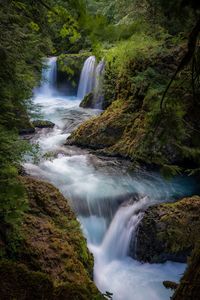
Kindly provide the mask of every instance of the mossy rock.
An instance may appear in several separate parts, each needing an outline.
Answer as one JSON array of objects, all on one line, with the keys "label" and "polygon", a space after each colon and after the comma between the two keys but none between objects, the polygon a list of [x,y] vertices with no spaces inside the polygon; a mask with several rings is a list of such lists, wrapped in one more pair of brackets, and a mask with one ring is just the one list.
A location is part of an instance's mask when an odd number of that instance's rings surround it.
[{"label": "mossy rock", "polygon": [[[145,262],[156,263],[164,262],[168,260],[179,262],[186,262],[188,257],[195,246],[196,241],[200,238],[200,221],[199,217],[200,213],[200,196],[192,196],[194,197],[185,198],[177,202],[157,205],[151,207],[146,211],[142,220],[138,228],[135,252],[131,250],[131,254],[134,255],[140,260]],[[131,249],[135,246],[133,241]]]},{"label": "mossy rock", "polygon": [[79,52],[81,53],[73,54],[62,54],[57,58],[58,76],[58,81],[62,81],[65,80],[66,82],[70,82],[75,85],[77,85],[79,80],[82,68],[85,61],[91,54],[88,52]]},{"label": "mossy rock", "polygon": [[[136,119],[140,122],[140,116],[137,112],[134,114],[128,113],[128,110],[132,107],[131,103],[122,100],[118,100],[113,102],[111,106],[104,112],[99,116],[91,119],[87,121],[83,124],[76,130],[72,134],[68,139],[68,143],[91,148],[103,150],[106,154],[118,155],[126,157],[131,157],[134,150],[137,145],[134,136],[139,125],[142,127],[141,123],[135,123],[135,133],[130,131],[130,124],[134,129],[134,120]],[[125,129],[129,127],[129,131]],[[131,134],[134,134],[131,139]],[[128,134],[130,136],[125,136]]]},{"label": "mossy rock", "polygon": [[196,245],[189,260],[189,264],[173,296],[171,299],[174,300],[195,300],[199,299],[200,293],[200,243],[199,241],[200,240],[196,241]]},{"label": "mossy rock", "polygon": [[79,106],[83,108],[93,108],[94,106],[94,97],[93,93],[88,93],[90,94],[87,94],[81,102]]},{"label": "mossy rock", "polygon": [[52,122],[47,120],[36,120],[32,121],[33,126],[37,128],[52,128],[56,125]]},{"label": "mossy rock", "polygon": [[[5,277],[4,283],[4,269],[0,264],[1,287],[5,286],[4,291],[0,292],[0,299],[89,299],[93,300],[97,296],[101,299],[103,299],[92,281],[93,271],[93,255],[88,251],[86,241],[82,234],[79,223],[76,218],[67,201],[58,190],[49,183],[29,177],[21,177],[20,179],[24,186],[27,193],[29,207],[24,216],[23,222],[20,229],[20,241],[12,254],[12,249],[8,250],[2,240],[2,247],[5,247],[4,258],[11,260],[5,269],[5,272],[12,275],[9,282],[9,276]],[[32,296],[23,298],[23,295],[31,295],[32,289],[36,289]],[[22,276],[17,279],[17,274],[18,270],[22,272]],[[39,278],[41,278],[40,289],[36,287],[39,283]],[[17,264],[13,266],[13,274],[11,265],[13,261]],[[42,289],[41,297],[36,295]],[[29,283],[26,291],[26,284],[27,280]],[[12,289],[13,283],[16,288]],[[3,296],[7,293],[7,297]],[[24,289],[23,293],[20,292]]]},{"label": "mossy rock", "polygon": [[28,300],[28,299],[32,300],[36,299],[40,300],[45,299],[53,300],[53,296],[54,290],[53,283],[48,276],[43,273],[39,272],[30,271],[25,265],[11,262],[7,261],[0,261],[0,282],[1,280],[0,289],[0,299],[4,300],[9,300],[13,299],[20,300]]},{"label": "mossy rock", "polygon": [[57,286],[55,284],[49,276],[44,273],[40,272],[30,271],[25,265],[17,263],[10,261],[0,261],[0,278],[1,282],[0,289],[0,299],[4,300],[14,300],[12,299],[21,300],[42,300],[46,299],[51,300],[60,300],[64,299],[83,300],[91,300],[98,299],[98,300],[105,299],[101,295],[96,293],[95,289],[88,290],[89,288],[76,283],[66,284],[64,283]]}]

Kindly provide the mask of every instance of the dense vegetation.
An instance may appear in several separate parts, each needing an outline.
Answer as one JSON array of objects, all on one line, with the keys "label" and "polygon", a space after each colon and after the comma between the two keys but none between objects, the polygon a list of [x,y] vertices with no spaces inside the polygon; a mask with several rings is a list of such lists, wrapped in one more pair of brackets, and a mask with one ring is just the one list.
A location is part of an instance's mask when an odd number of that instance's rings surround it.
[{"label": "dense vegetation", "polygon": [[[108,1],[82,0],[50,0],[44,1],[22,0],[1,0],[0,5],[0,110],[0,238],[7,243],[9,256],[15,256],[17,247],[21,239],[19,228],[29,205],[27,192],[19,178],[19,175],[24,154],[31,150],[28,144],[19,139],[19,132],[23,129],[32,127],[30,120],[32,108],[32,90],[40,81],[44,57],[50,55],[58,55],[61,63],[61,71],[69,73],[73,82],[77,81],[77,73],[72,71],[73,67],[66,66],[63,61],[69,53],[72,65],[74,57],[79,57],[82,50],[87,53],[93,52],[99,59],[104,57],[106,62],[106,70],[104,83],[105,95],[104,105],[105,111],[102,115],[83,124],[71,137],[72,142],[79,145],[100,149],[102,153],[127,157],[133,160],[159,165],[166,175],[173,175],[185,170],[190,174],[198,173],[200,169],[200,123],[199,119],[200,107],[200,74],[199,70],[200,56],[199,42],[200,22],[200,4],[194,0],[163,1],[159,0],[112,0]],[[1,256],[6,256],[2,251]]]},{"label": "dense vegetation", "polygon": [[23,156],[25,152],[30,150],[28,146],[18,139],[18,133],[21,129],[30,127],[29,118],[31,103],[32,90],[38,83],[40,79],[43,57],[54,52],[70,48],[81,35],[78,31],[77,14],[82,5],[77,0],[74,5],[73,1],[45,1],[8,1],[1,1],[0,6],[0,17],[1,21],[0,28],[0,58],[1,62],[0,67],[0,97],[1,101],[0,116],[0,176],[0,221],[16,225],[24,209],[26,209],[26,198],[22,187],[19,183],[17,178],[18,168]]}]

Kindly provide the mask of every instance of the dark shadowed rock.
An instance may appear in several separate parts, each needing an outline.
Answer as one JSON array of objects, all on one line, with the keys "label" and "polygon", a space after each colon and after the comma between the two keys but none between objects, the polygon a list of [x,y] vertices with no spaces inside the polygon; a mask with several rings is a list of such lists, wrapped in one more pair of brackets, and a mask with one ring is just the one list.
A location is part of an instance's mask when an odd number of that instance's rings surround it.
[{"label": "dark shadowed rock", "polygon": [[86,95],[80,104],[80,107],[87,108],[93,108],[94,106],[94,97],[93,93],[90,93]]},{"label": "dark shadowed rock", "polygon": [[174,300],[195,300],[200,299],[200,245],[199,241],[198,241],[194,250],[193,250],[191,258],[189,260],[189,265],[182,278],[179,285],[171,299]]},{"label": "dark shadowed rock", "polygon": [[151,207],[146,211],[138,229],[136,247],[136,253],[131,252],[133,256],[136,255],[137,259],[144,262],[157,263],[164,262],[168,260],[179,262],[186,262],[188,257],[195,245],[196,240],[200,237],[200,221],[199,217],[200,213],[200,196],[193,196],[174,203],[161,204]]}]

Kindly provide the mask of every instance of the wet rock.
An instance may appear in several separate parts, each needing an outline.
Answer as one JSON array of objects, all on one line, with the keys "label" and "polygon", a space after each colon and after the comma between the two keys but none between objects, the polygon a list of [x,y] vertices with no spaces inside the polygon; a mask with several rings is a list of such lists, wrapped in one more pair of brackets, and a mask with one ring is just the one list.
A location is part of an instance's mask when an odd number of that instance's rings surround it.
[{"label": "wet rock", "polygon": [[47,120],[36,120],[32,122],[33,126],[37,128],[52,128],[56,125],[52,122]]},{"label": "wet rock", "polygon": [[80,107],[87,108],[93,108],[94,106],[94,97],[93,93],[90,93],[86,95],[80,104]]},{"label": "wet rock", "polygon": [[200,236],[200,222],[199,218],[200,210],[200,196],[194,196],[192,197],[183,199],[174,203],[162,204],[151,207],[146,211],[138,229],[136,240],[137,240],[136,245],[135,252],[131,254],[141,261],[153,263],[160,263],[169,260],[179,262],[186,262],[188,257],[195,245],[196,240],[198,240]]},{"label": "wet rock", "polygon": [[176,290],[178,286],[178,284],[174,282],[170,281],[165,281],[164,280],[163,285],[168,289]]},{"label": "wet rock", "polygon": [[24,135],[28,135],[36,133],[35,132],[35,128],[34,127],[30,127],[28,128],[24,128],[19,130],[19,134],[23,136]]}]

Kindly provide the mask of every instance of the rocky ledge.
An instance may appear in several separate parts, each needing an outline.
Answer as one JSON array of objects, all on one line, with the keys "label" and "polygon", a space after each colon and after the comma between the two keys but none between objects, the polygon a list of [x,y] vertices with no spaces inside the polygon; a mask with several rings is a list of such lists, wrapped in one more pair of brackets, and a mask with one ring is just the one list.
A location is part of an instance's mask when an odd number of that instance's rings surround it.
[{"label": "rocky ledge", "polygon": [[21,178],[27,192],[29,207],[24,216],[23,223],[20,230],[21,239],[13,254],[8,250],[3,238],[0,233],[1,254],[0,265],[0,278],[1,282],[0,289],[0,299],[50,299],[54,300],[61,299],[104,299],[98,291],[92,281],[93,259],[87,248],[85,239],[82,235],[79,224],[70,208],[66,199],[61,195],[59,191],[50,184],[28,177]]},{"label": "rocky ledge", "polygon": [[151,207],[146,211],[138,229],[136,246],[134,244],[135,253],[132,252],[133,256],[135,255],[140,261],[154,263],[160,263],[169,260],[179,262],[186,262],[188,255],[190,255],[195,246],[196,241],[200,238],[200,221],[199,217],[200,213],[200,196],[192,196],[194,197],[185,198],[177,202],[157,205]]}]

